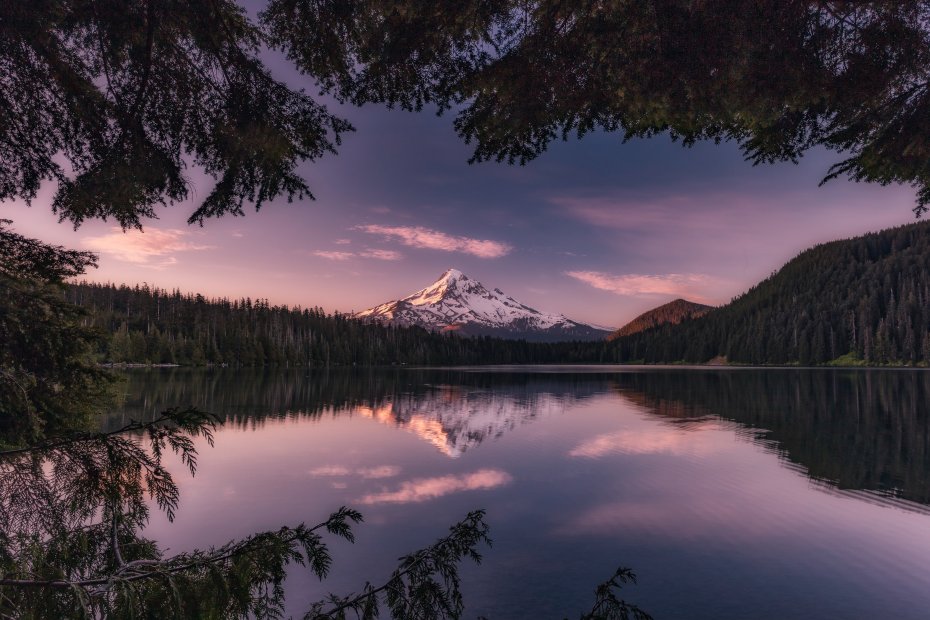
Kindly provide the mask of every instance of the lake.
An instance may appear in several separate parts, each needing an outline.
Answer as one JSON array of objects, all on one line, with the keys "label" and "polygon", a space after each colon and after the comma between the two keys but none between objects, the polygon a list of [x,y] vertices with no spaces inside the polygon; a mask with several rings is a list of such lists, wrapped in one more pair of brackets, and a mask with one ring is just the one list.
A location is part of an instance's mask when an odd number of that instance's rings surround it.
[{"label": "lake", "polygon": [[432,542],[472,509],[485,508],[494,543],[480,566],[462,565],[467,618],[575,618],[593,603],[593,588],[620,566],[632,567],[639,580],[622,594],[660,620],[706,618],[927,618],[930,614],[930,372],[919,370],[844,370],[618,367],[514,367],[507,368],[306,370],[156,369],[127,371],[125,405],[105,422],[114,429],[130,418],[149,418],[171,405],[196,405],[225,419],[213,449],[200,442],[200,469],[193,479],[174,463],[182,501],[174,524],[157,515],[144,533],[174,552],[215,544],[286,524],[316,523],[343,504],[364,513],[355,544],[333,541],[334,570],[323,584],[295,567],[287,581],[288,610],[297,617],[328,592],[345,594],[385,579],[401,555]]}]

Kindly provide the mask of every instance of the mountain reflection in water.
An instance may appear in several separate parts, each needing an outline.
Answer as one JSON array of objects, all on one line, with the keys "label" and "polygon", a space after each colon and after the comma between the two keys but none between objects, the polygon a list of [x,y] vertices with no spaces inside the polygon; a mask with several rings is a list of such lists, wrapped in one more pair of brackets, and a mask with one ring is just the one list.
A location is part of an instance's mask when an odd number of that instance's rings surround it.
[{"label": "mountain reflection in water", "polygon": [[[874,500],[898,499],[930,505],[930,372],[916,370],[680,369],[598,367],[575,373],[536,372],[515,368],[487,372],[464,370],[410,370],[280,371],[170,369],[129,372],[123,410],[106,418],[105,427],[118,427],[131,418],[146,419],[171,405],[191,405],[219,414],[230,426],[256,428],[268,419],[361,415],[415,434],[452,458],[537,419],[562,414],[566,409],[593,396],[613,393],[648,416],[666,421],[681,433],[694,433],[712,423],[727,422],[736,434],[773,452],[792,469],[810,477],[818,485],[841,492],[864,492]],[[575,448],[573,456],[596,457],[598,452],[672,449],[647,445],[657,438],[623,434],[595,438]],[[674,435],[662,440],[688,444],[687,436]]]}]

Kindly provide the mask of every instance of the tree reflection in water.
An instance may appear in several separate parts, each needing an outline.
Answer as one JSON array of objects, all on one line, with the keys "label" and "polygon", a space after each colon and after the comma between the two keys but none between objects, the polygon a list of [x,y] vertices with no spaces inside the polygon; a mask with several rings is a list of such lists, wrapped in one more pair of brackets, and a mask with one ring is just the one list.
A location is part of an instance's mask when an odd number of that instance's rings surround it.
[{"label": "tree reflection in water", "polygon": [[382,369],[328,370],[319,372],[242,370],[131,372],[125,410],[108,418],[108,429],[125,424],[125,415],[145,416],[173,402],[191,403],[209,410],[227,412],[226,423],[242,427],[260,426],[268,418],[296,417],[316,419],[322,416],[371,412],[372,418],[414,432],[420,427],[433,429],[423,437],[451,457],[548,415],[557,415],[593,397],[614,392],[646,413],[684,428],[697,419],[709,417],[734,422],[736,433],[775,453],[781,460],[826,488],[873,493],[874,498],[894,498],[930,505],[930,373],[924,370],[692,368],[585,367],[583,372],[533,372],[516,367],[494,372],[430,369]]},{"label": "tree reflection in water", "polygon": [[872,492],[878,498],[901,499],[925,505],[930,504],[930,385],[930,373],[921,370],[737,369],[726,371],[701,370],[622,374],[614,378],[612,388],[653,415],[680,425],[707,416],[738,423],[739,434],[775,452],[784,461],[828,490]]}]

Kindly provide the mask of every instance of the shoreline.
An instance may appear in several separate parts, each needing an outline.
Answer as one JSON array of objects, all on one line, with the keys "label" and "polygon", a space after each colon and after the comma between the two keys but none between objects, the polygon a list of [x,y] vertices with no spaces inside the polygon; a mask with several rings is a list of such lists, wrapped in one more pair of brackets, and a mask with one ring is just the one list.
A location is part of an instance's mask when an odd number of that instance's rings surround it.
[{"label": "shoreline", "polygon": [[251,369],[284,370],[381,369],[495,371],[518,369],[549,371],[572,371],[597,372],[609,369],[662,370],[920,370],[925,371],[930,370],[929,366],[881,365],[834,365],[828,364],[815,366],[787,365],[758,365],[731,363],[706,363],[702,364],[682,363],[633,364],[629,363],[580,363],[516,364],[410,365],[406,364],[374,365],[285,366],[274,365],[262,366],[240,366],[225,364],[185,365],[173,363],[148,364],[144,363],[99,363],[98,366],[110,369],[176,369]]}]

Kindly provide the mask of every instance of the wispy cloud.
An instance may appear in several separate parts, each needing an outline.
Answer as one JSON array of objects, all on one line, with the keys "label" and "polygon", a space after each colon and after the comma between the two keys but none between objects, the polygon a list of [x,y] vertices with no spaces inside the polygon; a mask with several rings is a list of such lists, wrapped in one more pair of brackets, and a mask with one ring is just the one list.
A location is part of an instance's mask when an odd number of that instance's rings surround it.
[{"label": "wispy cloud", "polygon": [[377,260],[392,261],[400,260],[403,255],[397,251],[380,249],[370,249],[359,253],[360,257],[375,259]]},{"label": "wispy cloud", "polygon": [[362,467],[354,469],[339,465],[325,465],[310,470],[306,473],[312,477],[344,477],[353,475],[365,479],[371,480],[389,478],[399,475],[401,468],[393,465],[383,465],[368,467]]},{"label": "wispy cloud", "polygon": [[368,479],[380,479],[394,477],[400,473],[400,467],[389,465],[383,465],[366,468],[360,468],[356,470],[356,473],[363,478]]},{"label": "wispy cloud", "polygon": [[[617,453],[636,455],[655,454],[689,455],[700,454],[707,454],[715,450],[715,444],[705,435],[695,432],[693,428],[688,432],[662,429],[628,430],[598,435],[581,443],[568,452],[569,456],[595,459]],[[706,429],[716,429],[711,423],[699,428]]]},{"label": "wispy cloud", "polygon": [[615,275],[597,271],[566,271],[566,275],[598,289],[625,296],[669,296],[686,297],[699,301],[703,299],[703,292],[712,286],[720,284],[718,279],[705,274],[679,274],[675,273],[654,275],[632,274]]},{"label": "wispy cloud", "polygon": [[333,242],[337,245],[347,245],[351,244],[351,239],[341,238],[337,239]]},{"label": "wispy cloud", "polygon": [[354,252],[331,250],[319,250],[312,252],[312,255],[331,261],[347,261],[354,258],[363,258],[386,261],[396,261],[402,259],[403,255],[397,251],[380,249],[368,249],[358,252]]},{"label": "wispy cloud", "polygon": [[652,191],[647,194],[639,192],[619,192],[612,195],[590,196],[559,196],[551,198],[550,202],[571,217],[595,226],[620,231],[638,232],[647,231],[702,231],[706,234],[737,230],[758,225],[760,219],[768,219],[772,211],[772,199],[754,194],[735,192],[699,192],[689,193]]},{"label": "wispy cloud", "polygon": [[418,503],[462,491],[483,490],[495,488],[507,484],[512,481],[512,477],[504,471],[495,469],[482,469],[469,474],[453,475],[419,479],[403,482],[397,490],[365,495],[357,501],[363,504],[394,503]]},{"label": "wispy cloud", "polygon": [[162,269],[178,262],[176,254],[184,252],[208,250],[215,246],[199,244],[190,241],[191,233],[181,229],[160,229],[149,226],[145,231],[133,230],[124,232],[118,227],[113,227],[108,235],[85,237],[82,241],[86,248],[117,259],[155,269]]},{"label": "wispy cloud", "polygon": [[443,232],[418,226],[398,226],[365,225],[356,227],[357,230],[399,240],[404,245],[415,248],[439,250],[449,252],[460,252],[482,258],[497,258],[507,255],[513,248],[508,244],[502,242],[450,235]]},{"label": "wispy cloud", "polygon": [[336,261],[346,261],[355,256],[355,254],[351,252],[337,251],[330,251],[318,250],[311,253],[314,254],[313,255],[327,260]]},{"label": "wispy cloud", "polygon": [[321,466],[308,471],[308,474],[312,477],[320,477],[343,476],[349,475],[353,471],[344,466],[334,465],[327,465],[325,466]]}]

